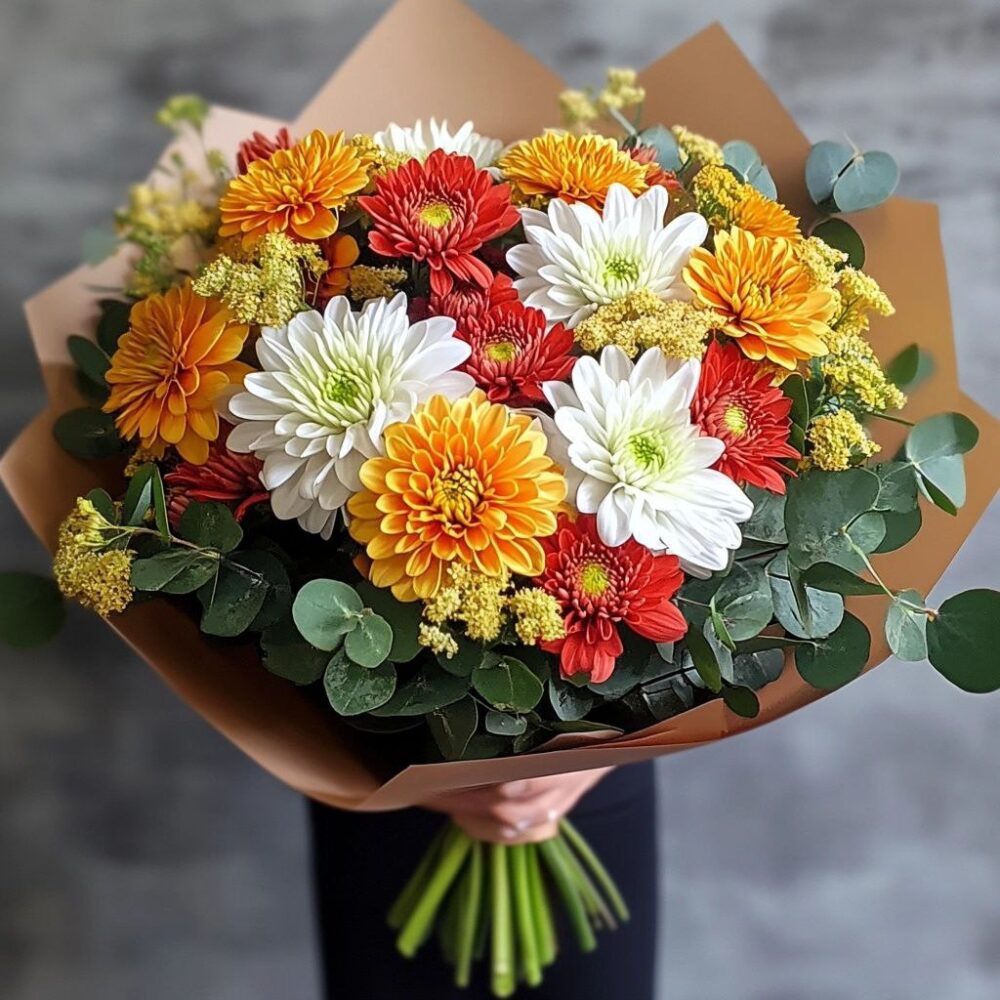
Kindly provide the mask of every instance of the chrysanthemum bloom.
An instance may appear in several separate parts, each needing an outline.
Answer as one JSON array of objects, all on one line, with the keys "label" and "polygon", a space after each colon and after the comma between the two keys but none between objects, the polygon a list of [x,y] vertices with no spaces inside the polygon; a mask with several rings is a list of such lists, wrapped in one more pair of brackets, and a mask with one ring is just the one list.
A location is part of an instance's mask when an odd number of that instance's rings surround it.
[{"label": "chrysanthemum bloom", "polygon": [[554,410],[555,431],[550,438],[550,452],[567,471],[571,501],[581,513],[596,513],[599,536],[606,545],[619,546],[631,537],[651,551],[667,551],[680,557],[689,572],[703,574],[726,567],[730,550],[738,549],[742,539],[738,524],[751,516],[753,504],[730,478],[711,468],[724,452],[723,441],[702,435],[691,419],[690,408],[699,379],[699,361],[669,362],[657,347],[646,351],[634,365],[620,349],[611,345],[602,351],[599,362],[588,355],[576,361],[571,384],[550,382],[543,389]]},{"label": "chrysanthemum bloom", "polygon": [[447,295],[430,294],[428,305],[430,314],[449,316],[455,320],[459,332],[480,321],[491,307],[501,303],[518,301],[518,294],[510,278],[502,274],[497,274],[488,288],[465,284],[456,284]]},{"label": "chrysanthemum bloom", "polygon": [[569,205],[558,199],[550,202],[546,213],[531,209],[520,210],[527,242],[512,248],[507,255],[508,264],[521,276],[514,284],[525,304],[542,309],[550,323],[562,321],[572,328],[600,307],[644,289],[663,299],[690,299],[690,293],[680,276],[692,250],[703,242],[709,230],[705,219],[696,213],[683,213],[664,225],[668,196],[664,187],[654,187],[637,197],[620,185],[613,185],[601,214],[586,204]]},{"label": "chrysanthemum bloom", "polygon": [[797,242],[802,240],[798,218],[790,213],[783,205],[767,197],[751,185],[741,180],[724,166],[710,165],[702,168],[693,181],[693,191],[698,209],[715,229],[728,229],[735,226],[756,236],[781,237]]},{"label": "chrysanthemum bloom", "polygon": [[795,253],[795,244],[783,238],[758,237],[739,229],[716,233],[714,253],[699,246],[691,255],[684,272],[684,278],[699,303],[715,311],[719,317],[719,328],[737,340],[744,353],[755,361],[765,358],[792,370],[800,360],[825,354],[829,323],[836,307],[836,298],[829,288],[817,286]]},{"label": "chrysanthemum bloom", "polygon": [[335,232],[338,225],[337,210],[344,206],[349,196],[364,188],[368,181],[368,171],[364,159],[354,147],[344,142],[343,133],[329,134],[316,129],[289,149],[279,149],[266,159],[255,160],[248,165],[247,172],[231,181],[220,201],[221,224],[219,233],[222,238],[240,235],[244,246],[249,246],[266,232],[286,232],[301,240],[320,240]]},{"label": "chrysanthemum bloom", "polygon": [[632,146],[628,151],[633,160],[644,165],[646,169],[645,178],[648,187],[661,186],[672,192],[678,192],[682,190],[682,186],[673,171],[666,170],[661,167],[656,158],[657,152],[654,147],[642,145]]},{"label": "chrysanthemum bloom", "polygon": [[410,325],[405,294],[399,294],[390,301],[375,298],[356,314],[345,297],[332,298],[323,314],[312,310],[299,313],[284,327],[264,329],[256,347],[261,370],[246,376],[243,392],[230,401],[229,408],[235,427],[227,439],[230,450],[243,453],[252,452],[265,463],[260,478],[271,494],[271,506],[278,519],[297,519],[304,530],[330,537],[340,508],[362,485],[357,473],[366,459],[382,453],[382,434],[388,425],[407,420],[418,404],[436,393],[455,398],[474,388],[471,376],[453,370],[469,356],[469,345],[454,337],[454,321],[440,316]]},{"label": "chrysanthemum bloom", "polygon": [[632,539],[612,548],[602,542],[593,515],[580,515],[575,522],[560,514],[557,533],[543,541],[546,557],[545,571],[535,582],[558,601],[564,615],[565,638],[540,644],[549,652],[558,653],[563,677],[588,673],[591,683],[601,683],[609,678],[624,647],[619,631],[619,622],[653,642],[672,642],[684,636],[688,627],[680,611],[670,601],[684,580],[677,557],[665,554],[655,555]]},{"label": "chrysanthemum bloom", "polygon": [[117,429],[125,440],[138,438],[143,448],[158,457],[172,444],[184,460],[197,464],[204,463],[209,456],[209,443],[219,435],[219,422],[214,405],[230,386],[238,386],[250,368],[237,360],[250,328],[235,321],[231,312],[218,301],[198,296],[189,282],[138,302],[131,309],[129,330],[120,338],[106,377],[111,390],[103,411],[116,414]]},{"label": "chrysanthemum bloom", "polygon": [[698,387],[692,405],[692,418],[704,433],[724,442],[725,450],[714,467],[741,485],[748,484],[781,494],[785,492],[784,476],[793,472],[779,460],[800,458],[799,452],[789,444],[791,399],[772,383],[772,374],[763,366],[746,358],[735,344],[713,341],[704,355]]},{"label": "chrysanthemum bloom", "polygon": [[365,489],[349,500],[350,531],[372,560],[371,581],[379,587],[390,587],[399,600],[429,599],[438,591],[450,562],[456,560],[488,576],[539,575],[545,565],[540,539],[556,531],[556,511],[566,494],[566,481],[546,452],[546,437],[529,416],[489,402],[483,393],[476,391],[454,403],[435,395],[408,423],[389,426],[384,435],[385,456],[368,460],[359,473]]},{"label": "chrysanthemum bloom", "polygon": [[245,174],[251,162],[268,158],[279,149],[289,149],[294,144],[287,127],[281,127],[273,138],[255,130],[252,135],[240,144],[237,155],[237,170],[240,175]]},{"label": "chrysanthemum bloom", "polygon": [[500,159],[498,165],[502,176],[513,184],[522,201],[536,203],[551,199],[583,203],[597,210],[601,209],[612,186],[618,184],[635,195],[646,190],[646,165],[638,162],[613,139],[590,133],[580,135],[566,132],[550,131],[515,144]]},{"label": "chrysanthemum bloom", "polygon": [[483,244],[513,227],[518,220],[517,210],[511,205],[509,185],[495,183],[487,171],[478,169],[471,158],[434,150],[424,163],[413,159],[376,180],[376,194],[359,198],[359,206],[372,217],[373,225],[369,235],[369,246],[378,254],[389,257],[406,257],[429,264],[431,290],[438,295],[448,294],[457,280],[487,288],[493,275],[487,266],[473,255]]},{"label": "chrysanthemum bloom", "polygon": [[427,125],[421,119],[408,127],[390,123],[385,130],[375,133],[372,138],[381,147],[394,153],[405,153],[423,162],[435,150],[472,157],[477,167],[482,169],[492,166],[504,145],[502,140],[483,136],[474,131],[473,121],[466,121],[453,133],[449,130],[447,119],[439,123],[432,116]]},{"label": "chrysanthemum bloom", "polygon": [[263,464],[253,455],[232,453],[220,438],[211,444],[208,460],[200,465],[182,461],[162,478],[167,489],[168,514],[171,525],[176,527],[191,501],[223,503],[231,509],[237,521],[241,521],[249,509],[257,504],[268,502],[269,496],[260,479]]}]

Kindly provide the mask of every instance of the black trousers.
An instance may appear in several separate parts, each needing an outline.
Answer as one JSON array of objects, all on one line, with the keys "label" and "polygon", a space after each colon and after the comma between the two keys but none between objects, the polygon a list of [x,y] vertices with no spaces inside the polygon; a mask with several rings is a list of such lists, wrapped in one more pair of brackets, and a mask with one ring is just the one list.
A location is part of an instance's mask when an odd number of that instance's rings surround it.
[{"label": "black trousers", "polygon": [[[470,989],[457,990],[432,938],[413,961],[399,956],[384,916],[445,817],[419,809],[380,814],[348,813],[310,803],[315,884],[326,1000],[484,1000],[490,996],[486,971],[481,967]],[[606,1000],[617,997],[639,1000],[652,1000],[656,926],[657,876],[653,766],[647,763],[621,768],[609,775],[578,804],[571,817],[614,876],[630,907],[633,918],[617,931],[599,933],[599,949],[587,955],[579,953],[568,929],[561,928],[559,957],[547,971],[541,988],[520,991],[530,1000]]]}]

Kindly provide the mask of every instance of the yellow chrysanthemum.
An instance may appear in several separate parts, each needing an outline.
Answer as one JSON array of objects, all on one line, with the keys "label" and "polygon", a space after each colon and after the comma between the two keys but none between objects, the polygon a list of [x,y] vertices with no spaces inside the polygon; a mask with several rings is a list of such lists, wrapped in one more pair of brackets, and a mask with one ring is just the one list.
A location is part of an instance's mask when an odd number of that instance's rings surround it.
[{"label": "yellow chrysanthemum", "polygon": [[702,168],[695,177],[693,188],[698,211],[717,229],[726,229],[736,226],[757,236],[781,237],[794,241],[802,240],[797,218],[782,205],[768,198],[751,185],[742,181],[726,167],[711,164]]},{"label": "yellow chrysanthemum", "polygon": [[698,303],[714,311],[719,318],[719,328],[736,340],[745,354],[755,360],[766,358],[788,369],[794,368],[799,361],[826,353],[826,339],[836,300],[829,289],[816,286],[807,270],[797,259],[793,242],[782,238],[758,237],[736,228],[716,234],[714,252],[699,247],[693,251],[684,272],[684,278]]},{"label": "yellow chrysanthemum", "polygon": [[189,282],[134,304],[130,316],[130,328],[120,339],[106,376],[111,391],[103,410],[116,414],[116,425],[125,440],[137,439],[147,452],[160,458],[169,444],[175,446],[183,459],[201,465],[208,459],[209,445],[219,434],[219,420],[215,405],[221,394],[232,385],[239,385],[251,368],[237,360],[250,329],[236,322],[232,313],[218,301],[199,297]]},{"label": "yellow chrysanthemum", "polygon": [[582,202],[600,211],[611,184],[623,184],[634,195],[646,190],[646,166],[634,160],[627,151],[621,150],[615,140],[594,134],[577,135],[563,132],[549,131],[539,136],[517,143],[500,158],[498,166],[504,177],[514,185],[516,193],[523,202],[540,203],[555,197],[568,202]]},{"label": "yellow chrysanthemum", "polygon": [[316,129],[289,149],[279,149],[269,157],[251,162],[246,173],[232,180],[220,202],[221,222],[219,234],[223,238],[240,234],[244,245],[249,245],[268,232],[287,232],[302,240],[319,240],[331,235],[338,227],[336,211],[343,207],[350,196],[364,188],[369,179],[367,161],[358,149],[344,141],[342,131],[332,135]]},{"label": "yellow chrysanthemum", "polygon": [[555,532],[557,508],[566,495],[566,480],[546,453],[546,438],[528,416],[491,402],[478,390],[454,402],[436,395],[408,421],[387,427],[384,437],[385,456],[368,459],[359,472],[364,489],[349,500],[350,532],[372,559],[371,580],[377,586],[390,587],[400,600],[430,599],[442,585],[448,565],[457,560],[487,576],[504,577],[509,573],[533,576],[541,572],[545,560],[538,539]]}]

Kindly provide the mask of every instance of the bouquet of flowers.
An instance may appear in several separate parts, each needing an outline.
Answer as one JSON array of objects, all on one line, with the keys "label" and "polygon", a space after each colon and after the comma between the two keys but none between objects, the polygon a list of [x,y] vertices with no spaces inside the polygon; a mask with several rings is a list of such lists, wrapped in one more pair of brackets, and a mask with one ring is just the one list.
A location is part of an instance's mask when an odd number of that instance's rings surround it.
[{"label": "bouquet of flowers", "polygon": [[[5,581],[20,610],[3,628],[24,645],[50,630],[67,595],[103,615],[144,622],[162,646],[179,622],[197,623],[203,654],[221,665],[180,691],[211,706],[237,740],[316,751],[329,725],[354,727],[369,759],[444,768],[456,761],[493,769],[442,772],[439,788],[515,775],[514,760],[548,771],[602,764],[590,751],[633,748],[632,759],[701,741],[686,719],[726,719],[725,732],[789,710],[804,687],[827,692],[857,677],[872,660],[871,624],[845,607],[845,598],[884,598],[878,629],[897,658],[929,662],[966,691],[996,690],[1000,593],[975,589],[929,607],[918,585],[883,573],[875,561],[917,537],[927,503],[955,516],[966,495],[962,456],[977,443],[977,425],[957,411],[905,419],[906,390],[923,380],[932,361],[915,343],[882,365],[876,328],[895,308],[865,266],[865,241],[842,217],[886,202],[899,177],[891,156],[829,141],[813,146],[803,166],[811,209],[793,215],[761,152],[743,135],[706,134],[646,118],[647,93],[634,71],[612,69],[602,90],[561,93],[562,127],[496,137],[432,118],[360,132],[328,127],[250,130],[226,149],[207,141],[208,105],[191,95],[171,99],[159,116],[199,158],[175,149],[165,181],[134,187],[111,235],[89,241],[115,251],[120,284],[100,297],[95,328],[67,340],[74,389],[90,399],[49,420],[57,443],[104,482],[79,494],[57,529],[53,586],[18,574]],[[453,825],[442,831],[390,914],[402,953],[413,954],[436,927],[460,985],[489,942],[494,992],[537,983],[556,950],[553,890],[582,948],[628,913],[611,877],[568,820],[554,839],[537,845],[479,844]],[[275,674],[242,736],[224,686]],[[871,433],[876,420],[907,428],[899,450],[882,448]],[[304,764],[295,786],[342,805],[359,803],[327,792]]]}]

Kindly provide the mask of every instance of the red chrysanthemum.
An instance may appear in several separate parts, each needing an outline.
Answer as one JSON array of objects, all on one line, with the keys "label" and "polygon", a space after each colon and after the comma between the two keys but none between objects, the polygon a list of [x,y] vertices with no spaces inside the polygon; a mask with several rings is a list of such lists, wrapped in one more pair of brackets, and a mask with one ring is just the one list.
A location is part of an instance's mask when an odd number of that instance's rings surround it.
[{"label": "red chrysanthemum", "polygon": [[246,173],[250,163],[256,160],[266,159],[279,149],[290,149],[294,143],[287,128],[282,127],[273,138],[258,131],[254,132],[251,137],[245,140],[240,144],[237,155],[237,168],[240,175]]},{"label": "red chrysanthemum", "polygon": [[509,185],[495,183],[488,171],[477,168],[471,157],[434,150],[423,164],[415,158],[376,179],[376,194],[358,198],[359,206],[371,216],[373,224],[369,234],[369,245],[378,254],[388,257],[406,257],[427,263],[430,269],[431,291],[438,295],[448,294],[456,280],[487,288],[493,276],[487,265],[473,255],[486,242],[504,233],[517,223],[519,216],[511,201]]},{"label": "red chrysanthemum", "polygon": [[[549,330],[542,310],[525,306],[518,298],[512,281],[502,274],[495,278],[488,292],[475,297],[467,294],[462,300],[438,303],[445,315],[452,315],[457,321],[456,335],[471,345],[472,353],[461,369],[472,376],[493,402],[503,402],[515,406],[528,406],[545,400],[540,383],[567,379],[577,358],[569,354],[574,342],[573,332],[558,322]],[[444,299],[455,299],[454,291]]]},{"label": "red chrysanthemum", "polygon": [[562,676],[588,673],[593,684],[608,680],[624,647],[617,625],[621,621],[638,634],[656,642],[676,641],[687,632],[687,623],[676,606],[669,601],[684,580],[677,557],[666,554],[655,555],[632,539],[617,547],[608,547],[599,538],[594,515],[581,515],[574,521],[561,514],[555,535],[541,540],[546,554],[545,571],[535,582],[556,599],[563,611],[566,637],[541,644],[548,652],[559,653]]},{"label": "red chrysanthemum", "polygon": [[263,463],[252,454],[241,454],[230,452],[224,443],[230,429],[228,425],[223,424],[219,438],[211,443],[208,460],[200,466],[184,460],[162,478],[167,489],[168,515],[171,524],[175,529],[191,500],[203,502],[214,501],[224,503],[232,509],[236,520],[240,522],[251,506],[269,501],[269,494],[259,479]]},{"label": "red chrysanthemum", "polygon": [[428,302],[428,315],[439,315],[451,317],[455,320],[459,331],[466,329],[482,320],[491,306],[504,302],[518,301],[518,295],[511,279],[505,275],[495,275],[488,287],[466,284],[455,284],[447,294],[441,295],[431,293]]},{"label": "red chrysanthemum", "polygon": [[714,467],[739,484],[750,484],[782,495],[785,491],[784,475],[795,474],[779,460],[800,457],[799,452],[789,444],[791,400],[776,386],[772,385],[773,370],[746,357],[736,343],[712,341],[703,359],[699,384],[691,409],[693,420],[705,434],[721,439],[727,447]]}]

